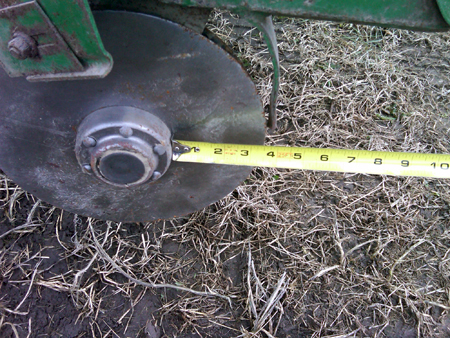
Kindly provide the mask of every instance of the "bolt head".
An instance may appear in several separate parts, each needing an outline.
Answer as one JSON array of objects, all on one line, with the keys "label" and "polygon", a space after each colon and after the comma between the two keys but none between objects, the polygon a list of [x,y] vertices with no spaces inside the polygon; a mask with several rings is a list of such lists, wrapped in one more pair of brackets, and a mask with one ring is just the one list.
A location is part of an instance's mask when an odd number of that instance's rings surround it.
[{"label": "bolt head", "polygon": [[127,126],[122,126],[119,130],[119,132],[122,136],[127,138],[132,136],[133,134],[133,129],[131,127]]},{"label": "bolt head", "polygon": [[35,56],[37,48],[34,39],[24,34],[20,33],[16,33],[13,37],[13,39],[9,41],[8,46],[9,51],[12,56],[17,59],[22,60]]},{"label": "bolt head", "polygon": [[84,138],[82,142],[85,147],[93,147],[95,146],[97,142],[96,141],[93,137],[89,136],[85,138]]},{"label": "bolt head", "polygon": [[166,149],[161,144],[157,144],[159,145],[156,145],[153,149],[155,153],[161,156],[162,155],[166,152]]},{"label": "bolt head", "polygon": [[151,178],[152,180],[156,180],[160,178],[162,175],[160,172],[156,171],[155,171],[152,176]]}]

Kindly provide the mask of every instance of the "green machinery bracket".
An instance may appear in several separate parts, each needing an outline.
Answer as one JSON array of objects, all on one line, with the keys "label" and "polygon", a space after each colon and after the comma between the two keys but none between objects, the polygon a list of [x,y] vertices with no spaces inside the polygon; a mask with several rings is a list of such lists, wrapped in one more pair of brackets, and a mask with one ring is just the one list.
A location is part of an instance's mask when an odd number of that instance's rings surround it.
[{"label": "green machinery bracket", "polygon": [[449,29],[449,19],[445,20],[441,11],[444,6],[449,14],[450,8],[449,0],[403,0],[277,0],[160,0],[163,2],[195,7],[226,9],[245,16],[245,12],[256,12],[279,16],[298,17],[309,19],[325,20],[356,23],[368,24],[386,27],[392,27],[422,31],[445,31]]},{"label": "green machinery bracket", "polygon": [[112,68],[113,61],[111,56],[104,48],[87,0],[45,0],[35,1],[13,0],[0,0],[0,62],[5,70],[11,77],[24,76],[30,81],[53,81],[60,80],[101,78],[107,75]]},{"label": "green machinery bracket", "polygon": [[[104,48],[93,18],[89,3],[100,8],[120,8],[136,2],[139,9],[143,6],[150,11],[164,9],[177,17],[179,12],[190,8],[189,13],[183,20],[189,22],[192,13],[196,23],[198,15],[204,21],[204,9],[220,8],[227,9],[246,17],[256,25],[264,34],[272,55],[275,72],[277,71],[276,54],[276,44],[269,45],[275,40],[269,34],[273,29],[257,18],[267,18],[271,15],[360,23],[425,31],[445,31],[450,29],[450,0],[286,0],[281,1],[271,0],[89,0],[0,0],[0,63],[10,76],[26,76],[29,81],[42,81],[101,78],[109,73],[113,64],[112,58]],[[178,12],[173,12],[173,6],[178,6]],[[271,98],[277,98],[274,92]]]}]

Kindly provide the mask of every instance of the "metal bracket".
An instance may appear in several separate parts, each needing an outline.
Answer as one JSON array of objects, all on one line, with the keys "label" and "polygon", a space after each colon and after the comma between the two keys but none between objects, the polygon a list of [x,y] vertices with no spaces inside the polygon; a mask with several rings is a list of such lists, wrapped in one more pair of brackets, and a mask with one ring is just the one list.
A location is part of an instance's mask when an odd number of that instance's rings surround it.
[{"label": "metal bracket", "polygon": [[[64,0],[56,1],[52,0],[30,1],[8,6],[12,1],[0,0],[0,43],[0,63],[10,77],[26,76],[28,81],[49,81],[75,79],[100,78],[106,76],[112,68],[112,58],[104,49],[95,25],[87,0]],[[66,20],[69,14],[71,20]]]},{"label": "metal bracket", "polygon": [[172,143],[172,160],[175,161],[183,154],[188,153],[192,150],[190,146],[184,145],[177,141],[173,140]]},{"label": "metal bracket", "polygon": [[250,12],[245,14],[245,18],[249,23],[253,25],[262,33],[270,54],[273,66],[273,72],[272,88],[268,110],[268,116],[267,127],[272,131],[276,129],[277,125],[277,115],[276,110],[280,79],[280,74],[279,55],[275,30],[273,25],[272,16],[261,13]]}]

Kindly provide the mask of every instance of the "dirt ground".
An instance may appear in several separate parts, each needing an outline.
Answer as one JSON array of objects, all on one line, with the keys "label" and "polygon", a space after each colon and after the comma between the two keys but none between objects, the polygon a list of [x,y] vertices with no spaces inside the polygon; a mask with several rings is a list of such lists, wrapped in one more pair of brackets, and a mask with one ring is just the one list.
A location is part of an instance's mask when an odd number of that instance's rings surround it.
[{"label": "dirt ground", "polygon": [[[450,184],[449,180],[255,168],[249,178],[231,194],[208,208],[186,217],[146,224],[119,224],[88,219],[53,208],[23,191],[2,174],[0,180],[0,337],[135,337],[148,338],[173,337],[450,337]],[[267,137],[266,144],[435,153],[449,153],[450,34],[426,34],[356,25],[276,18],[282,69],[278,130]],[[209,28],[232,47],[252,76],[265,103],[270,99],[271,67],[266,48],[259,34],[242,21],[226,13],[214,12]]]}]

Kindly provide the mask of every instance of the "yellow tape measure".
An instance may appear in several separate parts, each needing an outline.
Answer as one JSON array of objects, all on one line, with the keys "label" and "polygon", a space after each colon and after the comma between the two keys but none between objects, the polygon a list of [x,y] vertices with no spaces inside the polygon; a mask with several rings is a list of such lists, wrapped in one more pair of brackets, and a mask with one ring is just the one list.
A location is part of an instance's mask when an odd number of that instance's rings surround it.
[{"label": "yellow tape measure", "polygon": [[267,167],[298,169],[327,171],[410,176],[445,178],[450,178],[450,155],[414,153],[389,152],[320,148],[307,148],[272,146],[263,146],[232,144],[223,144],[189,141],[176,141],[191,148],[189,152],[181,154],[176,160],[180,162],[213,163],[220,164]]}]

